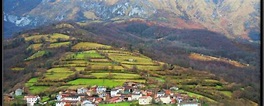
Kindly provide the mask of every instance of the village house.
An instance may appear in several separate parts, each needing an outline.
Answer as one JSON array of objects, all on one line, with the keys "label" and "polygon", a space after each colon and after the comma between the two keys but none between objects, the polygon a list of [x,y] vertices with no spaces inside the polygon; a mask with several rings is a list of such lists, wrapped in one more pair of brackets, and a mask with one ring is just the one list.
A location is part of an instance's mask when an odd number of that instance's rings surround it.
[{"label": "village house", "polygon": [[138,83],[134,82],[128,81],[130,82],[126,82],[125,81],[124,86],[133,86],[131,87],[138,85],[136,84]]},{"label": "village house", "polygon": [[99,94],[100,94],[106,91],[106,87],[102,86],[98,86],[96,89],[96,93]]},{"label": "village house", "polygon": [[146,105],[151,104],[152,100],[152,97],[148,96],[144,96],[142,97],[141,97],[138,99],[139,105]]},{"label": "village house", "polygon": [[170,95],[170,96],[174,94],[170,91],[172,90],[164,90],[165,94],[166,95]]},{"label": "village house", "polygon": [[118,89],[112,89],[110,93],[111,97],[115,97],[120,90]]},{"label": "village house", "polygon": [[117,89],[121,92],[124,92],[125,88],[126,87],[120,86],[116,87],[113,89]]},{"label": "village house", "polygon": [[179,90],[179,88],[175,86],[174,86],[169,89],[171,90]]},{"label": "village house", "polygon": [[55,105],[58,106],[65,106],[66,102],[59,101],[58,103],[57,101]]},{"label": "village house", "polygon": [[124,86],[125,90],[124,88],[124,92],[127,92],[132,93],[133,91],[133,87],[131,86]]},{"label": "village house", "polygon": [[92,102],[88,100],[84,100],[83,102],[82,100],[81,106],[96,106],[96,105],[92,103]]},{"label": "village house", "polygon": [[144,88],[147,87],[143,84],[137,84],[137,88]]},{"label": "village house", "polygon": [[15,90],[15,96],[19,96],[22,95],[23,91],[24,93],[24,90],[19,88]]},{"label": "village house", "polygon": [[156,97],[158,97],[165,96],[165,92],[161,91],[159,92],[157,92]]},{"label": "village house", "polygon": [[131,98],[133,100],[139,100],[139,98],[143,96],[142,95],[139,91],[139,93],[132,93]]},{"label": "village house", "polygon": [[81,103],[78,101],[71,101],[67,100],[63,100],[61,101],[67,103],[63,106],[79,106]]},{"label": "village house", "polygon": [[56,97],[57,101],[61,101],[62,97],[62,96],[63,95],[60,94],[56,95]]},{"label": "village house", "polygon": [[95,94],[94,91],[92,91],[91,89],[89,90],[85,93],[89,96],[91,96]]},{"label": "village house", "polygon": [[101,98],[103,98],[103,100],[106,100],[106,96],[107,94],[108,93],[104,92],[97,95]]},{"label": "village house", "polygon": [[170,104],[171,103],[171,99],[170,96],[161,96],[163,97],[159,97],[161,102],[164,104]]},{"label": "village house", "polygon": [[90,90],[94,92],[96,92],[97,86],[95,85],[91,87],[90,86]]},{"label": "village house", "polygon": [[110,99],[109,98],[108,103],[116,103],[124,101],[119,97],[114,97]]},{"label": "village house", "polygon": [[75,91],[77,90],[68,89],[70,90],[66,90],[65,93],[74,94],[78,93]]},{"label": "village house", "polygon": [[119,92],[114,96],[121,97],[122,93],[120,92]]},{"label": "village house", "polygon": [[84,87],[77,89],[77,94],[84,94],[89,90],[86,88],[82,88]]},{"label": "village house", "polygon": [[123,94],[122,93],[121,98],[123,98],[124,101],[132,101],[132,97],[131,96],[133,95],[129,94]]},{"label": "village house", "polygon": [[185,100],[180,103],[179,102],[177,106],[201,106],[201,104],[196,101],[193,101]]},{"label": "village house", "polygon": [[80,101],[81,100],[80,96],[70,96],[68,97],[64,97],[60,100],[71,101]]},{"label": "village house", "polygon": [[180,96],[182,97],[177,97],[178,105],[176,106],[201,106],[201,104],[197,102],[199,101],[197,99],[189,98],[189,96]]},{"label": "village house", "polygon": [[35,103],[37,103],[37,101],[41,99],[40,98],[39,96],[24,96],[24,100],[26,100],[28,105],[29,106],[34,106]]}]

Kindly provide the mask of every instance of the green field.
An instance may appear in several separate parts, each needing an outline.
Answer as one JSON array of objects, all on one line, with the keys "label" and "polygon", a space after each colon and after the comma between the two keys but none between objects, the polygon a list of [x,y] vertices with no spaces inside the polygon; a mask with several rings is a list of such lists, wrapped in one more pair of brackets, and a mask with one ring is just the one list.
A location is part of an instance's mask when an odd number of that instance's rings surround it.
[{"label": "green field", "polygon": [[44,102],[49,100],[50,98],[47,96],[45,96],[41,98],[41,101]]},{"label": "green field", "polygon": [[232,96],[232,92],[230,91],[219,91],[226,96],[231,98]]},{"label": "green field", "polygon": [[62,46],[66,47],[71,43],[69,42],[60,42],[58,43],[51,43],[48,48],[53,48],[64,47]]},{"label": "green field", "polygon": [[91,51],[86,51],[74,53],[68,54],[66,57],[66,59],[74,59],[72,60],[77,59],[83,59],[84,60],[88,58],[105,58],[105,57],[101,55],[94,50],[89,50]]},{"label": "green field", "polygon": [[142,70],[155,70],[153,71],[157,70],[161,70],[162,67],[160,66],[155,66],[141,65],[131,65],[121,64],[125,67],[131,69],[135,66],[137,69]]},{"label": "green field", "polygon": [[90,59],[91,62],[101,62],[99,63],[106,62],[110,62],[110,60],[106,59]]},{"label": "green field", "polygon": [[110,46],[101,44],[88,42],[81,42],[77,44],[72,47],[73,50],[84,50],[99,49],[109,49],[112,47]]},{"label": "green field", "polygon": [[90,74],[98,78],[104,78],[110,75],[113,77],[111,78],[118,79],[136,79],[141,78],[140,75],[136,74],[121,73],[92,73]]},{"label": "green field", "polygon": [[33,86],[33,84],[37,82],[38,78],[32,78],[28,81],[27,82],[26,84],[25,82],[25,86],[28,87]]},{"label": "green field", "polygon": [[160,82],[164,82],[166,81],[162,78],[154,77],[149,77],[152,78]]},{"label": "green field", "polygon": [[122,63],[123,64],[138,65],[138,64],[143,65],[155,65],[153,61],[149,58],[141,56],[134,56],[126,54],[110,53],[108,55],[111,60]]},{"label": "green field", "polygon": [[44,91],[49,89],[49,87],[47,86],[32,86],[30,87],[29,88],[29,92],[32,94],[38,94],[42,92],[46,92]]},{"label": "green field", "polygon": [[[68,84],[77,85],[87,85],[94,86],[92,85],[104,86],[109,87],[122,86],[124,82],[129,81],[127,80],[119,80],[103,79],[84,79],[80,78],[72,81],[69,81]],[[133,81],[143,82],[142,80],[130,80]]]},{"label": "green field", "polygon": [[30,44],[32,45],[28,46],[27,50],[31,49],[36,51],[41,49],[41,48],[43,44]]},{"label": "green field", "polygon": [[78,71],[84,71],[85,67],[76,67],[74,68]]},{"label": "green field", "polygon": [[73,73],[75,72],[71,71],[67,68],[54,68],[47,70],[47,72],[43,75],[45,76],[44,80],[53,80],[58,81],[59,80],[63,80],[70,76],[71,75],[75,74]]},{"label": "green field", "polygon": [[23,71],[24,69],[25,68],[18,67],[14,67],[10,69],[13,71]]},{"label": "green field", "polygon": [[113,66],[115,65],[111,66],[97,65],[91,65],[91,69],[96,70],[104,70],[108,69],[113,70],[123,70],[125,69],[121,66]]},{"label": "green field", "polygon": [[32,40],[33,41],[35,42],[33,43],[41,43],[42,41],[42,40],[50,42],[58,42],[58,39],[66,41],[67,39],[68,41],[70,37],[67,35],[56,33],[49,35],[35,35],[27,37],[25,37],[25,41],[27,41],[27,42]]},{"label": "green field", "polygon": [[182,93],[187,93],[187,95],[189,95],[191,97],[195,97],[199,99],[200,98],[204,98],[209,101],[215,103],[216,103],[216,101],[212,99],[199,94],[194,93],[186,91],[181,89],[181,90],[176,91]]},{"label": "green field", "polygon": [[24,60],[30,60],[41,57],[47,53],[47,51],[39,51],[35,53],[31,56]]}]

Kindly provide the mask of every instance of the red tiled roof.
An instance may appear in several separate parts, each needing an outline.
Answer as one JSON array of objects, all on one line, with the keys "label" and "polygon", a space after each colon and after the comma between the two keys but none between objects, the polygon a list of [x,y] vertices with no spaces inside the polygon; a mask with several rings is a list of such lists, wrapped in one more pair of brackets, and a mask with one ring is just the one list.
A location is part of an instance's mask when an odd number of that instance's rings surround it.
[{"label": "red tiled roof", "polygon": [[151,96],[141,96],[143,97],[139,97],[139,99],[146,99]]}]

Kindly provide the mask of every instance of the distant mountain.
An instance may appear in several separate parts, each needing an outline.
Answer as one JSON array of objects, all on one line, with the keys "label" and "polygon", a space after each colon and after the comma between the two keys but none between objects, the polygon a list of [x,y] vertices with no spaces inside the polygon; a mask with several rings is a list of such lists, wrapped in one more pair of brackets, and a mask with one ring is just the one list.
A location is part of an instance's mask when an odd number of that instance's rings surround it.
[{"label": "distant mountain", "polygon": [[260,36],[260,0],[186,0],[5,0],[4,3],[4,37],[10,37],[15,32],[34,27],[60,21],[75,21],[79,22],[99,20],[104,21],[112,21],[127,20],[131,18],[139,18],[154,21],[163,25],[174,28],[189,29],[203,29],[221,33],[229,38],[252,40],[259,40]]}]

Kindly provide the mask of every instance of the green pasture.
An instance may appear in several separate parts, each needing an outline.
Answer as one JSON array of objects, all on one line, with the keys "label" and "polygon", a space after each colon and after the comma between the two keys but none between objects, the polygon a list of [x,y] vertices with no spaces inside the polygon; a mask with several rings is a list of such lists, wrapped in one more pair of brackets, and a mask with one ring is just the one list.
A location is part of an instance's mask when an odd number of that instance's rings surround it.
[{"label": "green pasture", "polygon": [[57,43],[54,43],[50,44],[48,48],[53,48],[64,47],[62,46],[66,47],[71,43],[69,42],[61,42]]},{"label": "green pasture", "polygon": [[77,44],[72,47],[73,50],[83,50],[98,49],[109,49],[112,47],[110,46],[101,44],[89,42],[81,42]]},{"label": "green pasture", "polygon": [[160,70],[163,68],[161,66],[157,66],[145,65],[129,65],[123,64],[121,65],[127,68],[131,69],[135,66],[138,70],[150,70],[157,71],[155,70]]},{"label": "green pasture", "polygon": [[47,86],[32,86],[30,87],[29,88],[29,92],[32,94],[38,94],[42,92],[44,92],[50,88]]},{"label": "green pasture", "polygon": [[133,74],[123,73],[92,73],[90,74],[98,78],[106,78],[108,76],[112,76],[112,78],[117,79],[136,79],[141,78],[141,76],[137,74]]},{"label": "green pasture", "polygon": [[41,57],[47,53],[46,51],[39,51],[35,53],[31,56],[24,60],[30,60]]},{"label": "green pasture", "polygon": [[81,78],[71,81],[69,81],[68,84],[77,85],[88,85],[92,86],[95,85],[102,86],[111,87],[122,86],[124,82],[128,81],[132,81],[143,82],[146,80],[122,80],[106,79],[86,79]]},{"label": "green pasture", "polygon": [[41,49],[41,48],[43,44],[32,44],[29,46],[28,47],[26,50],[27,50],[31,49],[36,51]]},{"label": "green pasture", "polygon": [[218,91],[220,92],[226,96],[231,98],[232,96],[232,92],[230,91]]},{"label": "green pasture", "polygon": [[53,69],[49,69],[44,75],[45,76],[44,80],[57,80],[55,81],[59,80],[63,80],[70,76],[71,75],[75,74],[73,73],[75,72],[71,71],[67,68],[51,68]]}]

